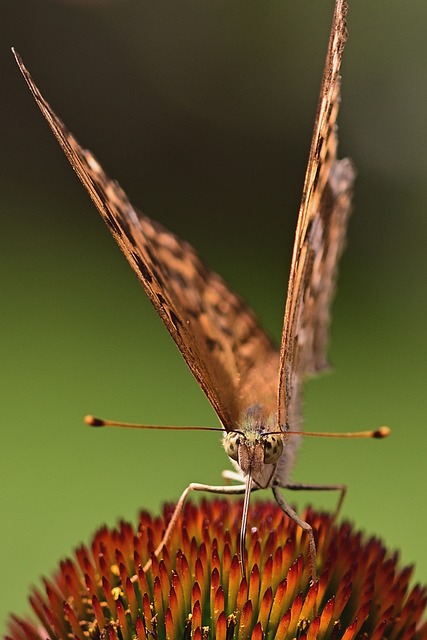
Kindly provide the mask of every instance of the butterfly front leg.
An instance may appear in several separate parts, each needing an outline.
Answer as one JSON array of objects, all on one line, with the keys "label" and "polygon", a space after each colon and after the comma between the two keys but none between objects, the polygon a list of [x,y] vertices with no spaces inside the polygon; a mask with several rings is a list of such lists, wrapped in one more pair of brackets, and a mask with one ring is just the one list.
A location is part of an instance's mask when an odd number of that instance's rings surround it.
[{"label": "butterfly front leg", "polygon": [[311,491],[309,490],[328,491],[340,491],[337,505],[333,514],[333,521],[335,522],[337,519],[339,514],[346,495],[347,490],[347,486],[343,484],[334,484],[330,485],[324,484],[309,484],[288,482],[284,485],[277,485],[283,488],[294,490],[304,490]]},{"label": "butterfly front leg", "polygon": [[232,481],[240,483],[244,482],[244,478],[243,475],[236,471],[229,470],[227,469],[228,470],[223,470],[221,474],[223,478],[227,481]]},{"label": "butterfly front leg", "polygon": [[312,526],[301,518],[298,515],[295,511],[285,500],[279,490],[279,486],[273,486],[272,491],[277,503],[284,513],[307,533],[309,537],[309,559],[311,576],[313,581],[317,579],[316,556],[317,556],[315,540]]},{"label": "butterfly front leg", "polygon": [[[171,519],[160,543],[153,553],[157,558],[168,541],[182,511],[186,498],[191,491],[202,491],[224,495],[235,495],[244,494],[246,489],[246,485],[242,484],[231,486],[223,486],[209,485],[197,483],[191,483],[182,493],[177,503]],[[148,571],[152,564],[151,558],[143,567],[144,572]],[[238,481],[242,481],[242,477],[238,477]]]},{"label": "butterfly front leg", "polygon": [[335,511],[333,515],[333,522],[337,518],[345,497],[347,489],[346,485],[342,484],[327,485],[323,484],[308,484],[288,482],[281,484],[275,482],[272,488],[273,493],[276,500],[281,509],[297,524],[309,535],[309,554],[311,573],[313,580],[317,578],[316,559],[316,548],[313,530],[310,524],[303,520],[287,503],[278,489],[283,488],[293,490],[326,490],[328,491],[335,490],[340,492],[338,503]]}]

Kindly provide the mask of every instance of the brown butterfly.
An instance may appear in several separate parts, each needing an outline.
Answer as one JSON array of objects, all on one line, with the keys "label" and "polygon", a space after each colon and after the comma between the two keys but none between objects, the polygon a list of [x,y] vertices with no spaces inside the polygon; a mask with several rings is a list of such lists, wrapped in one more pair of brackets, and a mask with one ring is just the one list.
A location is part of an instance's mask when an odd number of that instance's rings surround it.
[{"label": "brown butterfly", "polygon": [[[344,485],[309,485],[292,483],[288,480],[301,432],[301,390],[305,377],[326,367],[326,347],[331,303],[337,274],[337,264],[343,249],[349,212],[354,173],[350,160],[336,158],[337,141],[336,122],[340,97],[339,69],[347,35],[345,24],[347,5],[345,0],[336,0],[330,37],[295,238],[285,311],[281,347],[278,351],[258,323],[254,314],[238,295],[230,290],[220,276],[207,268],[190,245],[133,208],[120,186],[108,177],[91,153],[83,149],[43,98],[17,53],[15,57],[38,105],[74,169],[121,248],[196,379],[212,405],[222,425],[224,447],[237,471],[224,473],[224,477],[239,481],[238,485],[216,486],[192,483],[183,492],[164,537],[156,552],[160,553],[178,517],[186,497],[191,490],[228,494],[244,494],[240,552],[241,565],[244,573],[244,546],[250,491],[271,487],[278,504],[309,536],[309,557],[312,576],[316,576],[316,548],[312,529],[285,501],[278,488],[340,490],[340,504],[345,492]],[[97,426],[121,424],[89,418],[91,424]],[[378,431],[368,435],[384,436],[385,432]]]}]

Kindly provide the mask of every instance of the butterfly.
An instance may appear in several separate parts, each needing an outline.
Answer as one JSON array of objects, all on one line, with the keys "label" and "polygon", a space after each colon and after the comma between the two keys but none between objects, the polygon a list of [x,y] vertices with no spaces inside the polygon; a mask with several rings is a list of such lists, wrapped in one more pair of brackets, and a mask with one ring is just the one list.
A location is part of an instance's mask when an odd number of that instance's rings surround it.
[{"label": "butterfly", "polygon": [[[280,488],[339,490],[341,504],[345,491],[344,485],[313,485],[292,483],[289,478],[300,438],[302,386],[306,377],[327,367],[326,353],[331,303],[335,289],[338,262],[344,246],[355,172],[349,159],[337,160],[337,132],[336,123],[340,99],[340,65],[347,36],[346,25],[347,3],[343,0],[336,0],[320,95],[296,230],[284,316],[281,346],[278,350],[258,322],[254,313],[236,293],[230,290],[221,277],[204,265],[192,246],[134,208],[117,182],[110,179],[90,151],[83,149],[42,96],[18,54],[14,52],[18,64],[38,105],[71,164],[130,264],[197,381],[209,400],[220,421],[224,448],[235,467],[235,472],[223,472],[226,478],[238,481],[237,485],[215,486],[193,483],[183,491],[162,541],[155,552],[158,556],[177,520],[188,493],[195,491],[244,495],[240,545],[240,562],[244,573],[245,536],[249,499],[252,491],[270,487],[280,508],[308,534],[309,563],[312,576],[316,577],[316,550],[313,530],[283,498]],[[90,417],[89,422],[95,426],[114,424]]]}]

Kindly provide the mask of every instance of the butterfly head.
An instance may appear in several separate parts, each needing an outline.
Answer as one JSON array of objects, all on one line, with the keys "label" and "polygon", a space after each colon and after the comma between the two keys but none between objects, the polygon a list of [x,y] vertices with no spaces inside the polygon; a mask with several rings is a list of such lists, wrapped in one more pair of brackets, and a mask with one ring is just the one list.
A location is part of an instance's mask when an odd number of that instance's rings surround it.
[{"label": "butterfly head", "polygon": [[278,432],[272,433],[272,420],[265,419],[261,405],[255,405],[248,409],[243,418],[240,429],[227,432],[224,436],[223,444],[226,452],[233,462],[237,463],[239,468],[245,476],[251,475],[254,481],[261,486],[267,486],[276,465],[283,452],[284,445],[282,436]]},{"label": "butterfly head", "polygon": [[256,463],[263,464],[276,464],[283,451],[283,441],[281,435],[267,433],[256,436],[239,431],[231,431],[226,434],[224,438],[224,447],[230,458],[238,463],[244,473],[248,471],[250,467],[257,466]]},{"label": "butterfly head", "polygon": [[240,563],[243,577],[245,574],[244,558],[245,550],[245,541],[250,494],[254,486],[265,488],[270,486],[276,470],[277,464],[283,452],[284,446],[283,437],[280,432],[274,431],[275,421],[272,416],[267,416],[261,405],[252,405],[243,414],[237,429],[231,430],[224,434],[223,443],[226,452],[238,470],[244,476],[245,487],[240,538]]}]

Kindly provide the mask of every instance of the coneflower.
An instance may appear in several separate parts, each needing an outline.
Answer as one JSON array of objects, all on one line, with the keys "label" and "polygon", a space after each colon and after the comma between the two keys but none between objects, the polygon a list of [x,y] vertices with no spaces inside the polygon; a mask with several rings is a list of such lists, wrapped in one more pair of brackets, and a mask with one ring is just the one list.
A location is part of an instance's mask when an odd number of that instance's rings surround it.
[{"label": "coneflower", "polygon": [[[38,622],[11,616],[9,640],[80,639],[137,640],[200,640],[325,639],[418,640],[427,638],[427,623],[422,620],[427,597],[427,588],[417,585],[409,589],[411,568],[399,568],[397,554],[388,552],[379,540],[356,531],[348,521],[336,526],[329,514],[307,510],[304,517],[315,528],[319,579],[312,583],[310,573],[307,536],[271,502],[255,502],[250,508],[251,527],[247,537],[247,578],[242,577],[238,556],[241,501],[213,500],[187,504],[160,558],[155,558],[153,551],[159,543],[173,511],[173,506],[165,507],[163,517],[154,517],[146,512],[141,512],[137,528],[123,521],[114,530],[104,527],[95,534],[90,545],[78,547],[73,557],[62,561],[56,576],[44,582],[44,591],[34,590],[29,598]],[[152,567],[146,572],[141,568],[152,557]]]}]

